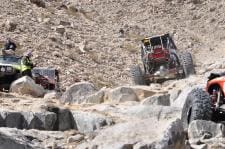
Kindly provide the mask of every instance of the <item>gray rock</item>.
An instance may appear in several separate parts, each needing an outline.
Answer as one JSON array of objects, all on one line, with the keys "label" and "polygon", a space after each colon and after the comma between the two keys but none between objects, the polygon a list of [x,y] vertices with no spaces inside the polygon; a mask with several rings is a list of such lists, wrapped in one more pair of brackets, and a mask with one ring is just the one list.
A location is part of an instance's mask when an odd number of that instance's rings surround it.
[{"label": "gray rock", "polygon": [[29,112],[22,112],[23,118],[24,116],[25,122],[23,124],[23,128],[26,129],[31,129],[48,130],[53,130],[54,127],[56,122],[57,118],[56,114],[51,112],[35,112],[37,113]]},{"label": "gray rock", "polygon": [[51,91],[49,92],[44,95],[44,99],[60,99],[61,95],[61,93],[55,91]]},{"label": "gray rock", "polygon": [[53,130],[55,125],[55,123],[57,119],[57,115],[55,113],[51,112],[43,112],[41,113],[34,113],[35,117],[34,127],[38,127],[41,130]]},{"label": "gray rock", "polygon": [[133,149],[149,149],[149,145],[145,143],[141,142],[138,143],[133,146]]},{"label": "gray rock", "polygon": [[0,113],[0,127],[5,127],[5,118],[6,116],[2,110]]},{"label": "gray rock", "polygon": [[41,0],[30,0],[30,2],[35,4],[39,7],[45,8],[46,6],[45,1]]},{"label": "gray rock", "polygon": [[102,89],[97,92],[86,97],[85,103],[90,103],[99,104],[104,102],[104,97],[105,93],[104,89]]},{"label": "gray rock", "polygon": [[199,120],[197,120],[190,123],[188,130],[188,136],[191,143],[194,143],[199,141],[197,140],[201,140],[208,139],[218,137],[224,137],[225,133],[224,125],[222,124],[218,124],[211,121]]},{"label": "gray rock", "polygon": [[62,142],[66,142],[67,137],[68,134],[65,136],[64,132],[58,131],[42,131],[33,129],[29,130],[22,130],[14,128],[7,128],[4,127],[0,128],[0,149],[46,149],[47,146],[58,148],[64,148],[63,144],[66,145]]},{"label": "gray rock", "polygon": [[132,89],[129,87],[119,87],[114,89],[113,89],[109,91],[108,95],[108,99],[110,102],[117,103],[128,101],[137,101],[139,100],[137,96],[133,90],[134,89]]},{"label": "gray rock", "polygon": [[67,140],[67,143],[79,142],[83,140],[84,138],[84,136],[80,134],[77,134],[77,135],[69,137]]},{"label": "gray rock", "polygon": [[168,94],[157,94],[159,95],[154,95],[145,99],[140,103],[143,105],[157,105],[170,106],[170,95]]},{"label": "gray rock", "polygon": [[94,86],[94,85],[88,82],[79,82],[81,83],[77,83],[69,87],[66,91],[62,96],[60,100],[65,103],[67,102],[68,103],[81,103],[85,102],[86,98],[97,91]]},{"label": "gray rock", "polygon": [[60,25],[67,26],[71,26],[71,22],[66,21],[62,21],[62,19],[59,23]]},{"label": "gray rock", "polygon": [[181,90],[179,89],[173,89],[169,91],[170,97],[170,104],[172,104],[179,96],[181,92]]},{"label": "gray rock", "polygon": [[70,111],[71,110],[65,109],[60,109],[58,112],[58,126],[57,130],[62,131],[73,129],[75,127],[76,129],[76,126],[74,126],[75,124],[72,114]]},{"label": "gray rock", "polygon": [[5,112],[1,113],[1,114],[4,120],[5,124],[6,127],[15,128],[21,129],[23,128],[24,120],[25,122],[23,115],[19,112]]},{"label": "gray rock", "polygon": [[10,87],[10,92],[18,93],[24,95],[30,95],[36,97],[43,97],[45,93],[45,91],[43,87],[39,85],[35,84],[34,80],[27,76],[23,76],[25,77],[20,78],[12,83]]},{"label": "gray rock", "polygon": [[29,112],[17,112],[1,111],[0,114],[1,122],[1,126],[4,127],[14,128],[23,129],[32,129],[49,130],[53,130],[57,117],[55,113],[49,112],[41,112],[37,113]]},{"label": "gray rock", "polygon": [[105,129],[100,132],[91,142],[82,144],[77,147],[79,149],[84,149],[85,147],[90,148],[96,146],[100,149],[105,149],[103,148],[112,149],[121,149],[140,148],[144,149],[146,148],[175,149],[185,148],[185,134],[182,126],[182,122],[178,119],[174,121],[170,121],[164,122],[151,119],[145,119],[145,120],[129,122],[120,124],[117,124],[111,127]]},{"label": "gray rock", "polygon": [[173,119],[180,118],[181,110],[182,109],[168,106],[147,105],[140,105],[136,106],[133,106],[128,108],[124,110],[117,110],[117,114],[118,113],[122,114],[126,116],[135,117],[141,119],[151,118],[155,118],[159,120],[169,119]]},{"label": "gray rock", "polygon": [[103,127],[103,126],[110,125],[113,123],[112,119],[106,117],[106,116],[96,113],[87,112],[77,111],[72,111],[72,114],[77,128],[79,132],[84,133],[93,132],[91,131],[97,130]]},{"label": "gray rock", "polygon": [[164,134],[161,140],[155,144],[155,148],[166,149],[176,149],[186,148],[185,142],[186,138],[181,120],[177,119],[177,120],[171,123],[164,132]]},{"label": "gray rock", "polygon": [[58,25],[60,26],[57,26],[55,30],[57,30],[55,31],[62,35],[66,32],[64,31],[66,31],[64,26],[62,25]]},{"label": "gray rock", "polygon": [[207,144],[201,144],[197,145],[191,145],[191,148],[194,149],[208,149]]},{"label": "gray rock", "polygon": [[16,30],[18,24],[14,21],[12,20],[7,20],[5,24],[6,28],[5,26],[6,30],[6,31],[13,32]]},{"label": "gray rock", "polygon": [[33,149],[32,144],[29,139],[24,136],[21,132],[17,131],[17,129],[3,128],[5,129],[1,128],[0,129],[0,149]]},{"label": "gray rock", "polygon": [[25,120],[24,125],[23,123],[23,128],[28,129],[38,129],[39,123],[38,124],[35,116],[33,112],[23,112],[20,114],[22,114]]}]

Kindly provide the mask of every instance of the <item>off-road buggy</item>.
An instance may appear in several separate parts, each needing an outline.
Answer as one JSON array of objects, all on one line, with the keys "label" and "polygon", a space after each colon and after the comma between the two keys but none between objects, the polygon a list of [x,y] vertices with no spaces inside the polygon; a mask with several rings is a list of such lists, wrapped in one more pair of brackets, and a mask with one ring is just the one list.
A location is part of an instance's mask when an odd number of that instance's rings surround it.
[{"label": "off-road buggy", "polygon": [[192,57],[190,53],[186,52],[178,53],[177,48],[174,42],[169,34],[166,34],[162,35],[144,38],[142,41],[141,48],[141,59],[143,63],[144,70],[143,71],[139,65],[133,66],[130,69],[134,84],[139,85],[148,85],[152,82],[161,82],[170,79],[176,79],[183,78],[195,73]]},{"label": "off-road buggy", "polygon": [[54,90],[58,91],[60,90],[59,85],[59,74],[58,70],[54,68],[40,67],[36,67],[32,69],[32,74],[33,78],[35,81],[35,83],[39,84],[45,88],[46,89],[50,90]]},{"label": "off-road buggy", "polygon": [[4,56],[0,56],[0,89],[1,91],[5,90],[9,90],[11,83],[19,78],[29,74],[26,72],[32,72],[33,80],[34,78],[35,82],[41,85],[46,89],[57,89],[58,87],[59,78],[58,75],[58,71],[54,69],[35,68],[32,70],[31,71],[31,67],[27,66],[22,63],[21,64],[22,57],[11,55],[2,55]]},{"label": "off-road buggy", "polygon": [[196,120],[211,120],[216,122],[221,121],[225,121],[225,73],[211,73],[209,77],[208,78],[207,84],[205,89],[199,88],[194,88],[188,95],[186,99],[185,103],[183,107],[181,118],[183,122],[184,128],[187,128],[191,121]]}]

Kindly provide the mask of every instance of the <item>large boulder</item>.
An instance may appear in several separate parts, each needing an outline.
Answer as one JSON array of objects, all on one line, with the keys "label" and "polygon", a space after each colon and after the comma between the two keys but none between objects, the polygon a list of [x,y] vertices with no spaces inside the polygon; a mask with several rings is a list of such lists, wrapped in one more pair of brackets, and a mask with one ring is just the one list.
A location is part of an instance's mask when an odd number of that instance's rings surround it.
[{"label": "large boulder", "polygon": [[122,86],[114,89],[109,90],[106,94],[106,100],[107,100],[113,103],[117,103],[129,101],[139,101],[143,100],[143,99],[153,95],[157,92],[151,90],[151,88],[142,86]]},{"label": "large boulder", "polygon": [[142,86],[131,86],[128,88],[131,88],[137,96],[139,101],[141,101],[146,98],[154,95],[157,93],[158,93],[158,89],[154,88],[156,87]]},{"label": "large boulder", "polygon": [[168,94],[156,94],[158,95],[154,95],[149,97],[142,100],[141,104],[146,105],[157,105],[170,106],[170,95]]},{"label": "large boulder", "polygon": [[36,112],[38,113],[34,113],[35,117],[35,121],[36,120],[34,123],[36,126],[37,127],[41,130],[53,130],[55,125],[55,123],[57,119],[57,115],[55,113],[51,112]]},{"label": "large boulder", "polygon": [[102,88],[102,89],[93,94],[90,95],[86,97],[85,102],[86,103],[88,103],[99,104],[104,102],[105,88]]},{"label": "large boulder", "polygon": [[80,83],[76,83],[69,87],[62,96],[60,100],[62,101],[60,102],[67,103],[84,103],[86,101],[87,97],[93,94],[97,91],[93,84],[88,82],[78,82]]},{"label": "large boulder", "polygon": [[95,130],[101,129],[103,127],[107,125],[111,125],[113,122],[111,118],[107,118],[107,117],[101,114],[97,113],[88,112],[78,111],[72,111],[72,114],[75,122],[75,126],[79,132],[83,133],[87,133],[92,132]]},{"label": "large boulder", "polygon": [[182,109],[180,108],[168,106],[152,105],[142,105],[138,104],[136,105],[132,105],[125,103],[127,104],[120,104],[116,106],[112,104],[103,104],[95,105],[90,107],[89,110],[93,111],[97,111],[99,113],[105,113],[110,116],[118,119],[113,119],[116,121],[114,122],[127,121],[137,120],[143,119],[154,118],[160,120],[176,119],[181,117],[181,113]]},{"label": "large boulder", "polygon": [[27,76],[23,76],[25,77],[20,78],[12,83],[10,87],[10,92],[18,93],[24,95],[24,94],[33,96],[34,97],[43,97],[45,93],[45,91],[43,87],[39,85],[35,84],[34,80],[31,78]]},{"label": "large boulder", "polygon": [[3,126],[6,127],[14,128],[23,129],[23,125],[25,121],[23,115],[19,112],[8,112],[2,111],[0,112],[2,123]]},{"label": "large boulder", "polygon": [[57,107],[53,107],[55,106],[51,107],[47,107],[49,108],[47,110],[51,112],[53,112],[57,115],[57,119],[55,123],[54,130],[64,131],[67,130],[73,129],[75,124],[71,111],[67,109],[61,109]]},{"label": "large boulder", "polygon": [[170,98],[170,105],[172,105],[172,104],[179,96],[181,92],[181,90],[176,88],[172,89],[169,90]]},{"label": "large boulder", "polygon": [[42,131],[33,129],[29,130],[22,130],[14,128],[7,128],[4,127],[0,128],[0,149],[34,149],[61,148],[65,148],[65,143],[68,137],[72,135],[67,133],[65,136],[65,133],[60,131]]},{"label": "large boulder", "polygon": [[1,111],[0,114],[0,119],[1,127],[17,128],[20,129],[30,129],[49,130],[53,130],[57,117],[55,113],[49,112],[35,112],[37,113],[29,112],[17,112],[5,111]]},{"label": "large boulder", "polygon": [[199,120],[195,120],[194,122],[193,120],[189,126],[188,131],[188,135],[190,143],[192,144],[199,143],[197,142],[202,141],[202,143],[204,139],[219,138],[221,138],[225,136],[225,128],[223,124],[219,124],[211,121]]},{"label": "large boulder", "polygon": [[53,130],[57,119],[57,115],[55,113],[51,112],[22,112],[22,114],[25,120],[25,123],[23,125],[24,129],[31,129],[48,130]]},{"label": "large boulder", "polygon": [[19,131],[17,131],[17,129],[13,128],[15,129],[5,128],[0,128],[0,149],[33,149],[34,147],[32,146],[32,142]]},{"label": "large boulder", "polygon": [[114,89],[113,89],[108,92],[108,96],[107,96],[109,101],[115,103],[130,101],[138,101],[138,98],[134,91],[131,88],[127,87],[119,87]]},{"label": "large boulder", "polygon": [[182,126],[182,122],[178,119],[174,121],[159,121],[155,119],[144,119],[146,120],[128,122],[124,123],[117,124],[111,127],[107,128],[103,130],[90,142],[86,142],[77,147],[78,149],[91,148],[96,147],[100,149],[108,148],[107,149],[135,148],[139,147],[167,149],[178,149],[185,148],[185,134]]}]

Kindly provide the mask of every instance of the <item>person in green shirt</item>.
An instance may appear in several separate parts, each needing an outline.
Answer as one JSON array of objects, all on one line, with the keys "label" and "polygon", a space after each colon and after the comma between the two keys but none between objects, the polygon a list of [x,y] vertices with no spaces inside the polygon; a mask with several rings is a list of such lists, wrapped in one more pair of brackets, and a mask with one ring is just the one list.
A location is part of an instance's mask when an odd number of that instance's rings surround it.
[{"label": "person in green shirt", "polygon": [[27,51],[29,52],[24,53],[24,54],[21,60],[22,71],[22,75],[24,76],[28,76],[32,77],[32,72],[31,71],[34,66],[33,62],[31,60],[32,55],[33,57],[32,52],[32,50]]}]

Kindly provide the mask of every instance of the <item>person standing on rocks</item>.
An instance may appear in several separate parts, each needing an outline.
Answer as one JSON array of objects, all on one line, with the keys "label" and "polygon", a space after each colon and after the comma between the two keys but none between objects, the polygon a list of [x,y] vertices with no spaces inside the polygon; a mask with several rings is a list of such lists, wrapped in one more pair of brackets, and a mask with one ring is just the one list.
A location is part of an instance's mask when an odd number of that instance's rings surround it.
[{"label": "person standing on rocks", "polygon": [[32,54],[32,50],[29,50],[25,53],[24,54],[21,61],[22,71],[22,75],[25,76],[25,75],[28,76],[32,77],[32,72],[31,71],[34,66],[31,60]]},{"label": "person standing on rocks", "polygon": [[7,38],[3,49],[2,50],[2,54],[5,55],[15,55],[15,51],[17,47],[15,43],[9,38]]}]

